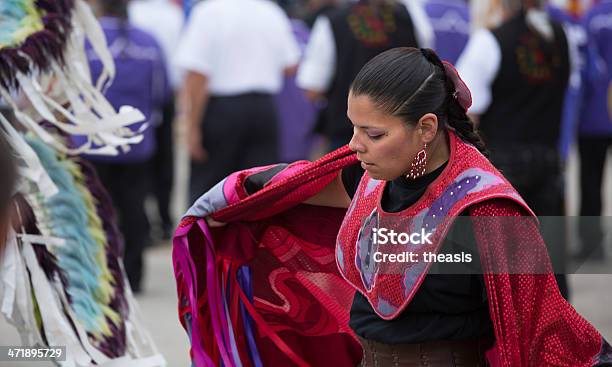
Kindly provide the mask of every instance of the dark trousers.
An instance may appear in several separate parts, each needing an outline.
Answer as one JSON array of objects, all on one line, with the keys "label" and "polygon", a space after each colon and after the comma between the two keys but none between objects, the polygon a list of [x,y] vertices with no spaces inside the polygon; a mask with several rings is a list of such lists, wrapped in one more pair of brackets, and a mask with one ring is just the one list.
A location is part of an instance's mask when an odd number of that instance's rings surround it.
[{"label": "dark trousers", "polygon": [[148,192],[148,187],[150,180],[150,163],[123,164],[107,163],[94,163],[96,169],[102,183],[111,196],[119,221],[119,227],[124,237],[124,248],[123,261],[130,285],[134,292],[140,292],[143,269],[143,252],[149,241],[149,224],[144,207],[145,198]]},{"label": "dark trousers", "polygon": [[174,175],[174,152],[173,123],[175,111],[174,100],[170,99],[164,106],[162,119],[162,123],[155,131],[156,137],[157,149],[153,158],[153,174],[155,178],[153,181],[153,193],[157,202],[158,211],[163,229],[170,229],[174,224],[170,214],[170,198],[173,185]]},{"label": "dark trousers", "polygon": [[232,172],[248,168],[278,163],[278,121],[276,108],[272,94],[250,93],[236,96],[222,97],[214,97],[209,100],[202,125],[203,145],[208,153],[208,160],[204,162],[191,161],[190,194],[190,202],[194,202],[199,197]]},{"label": "dark trousers", "polygon": [[580,174],[580,209],[579,230],[581,241],[581,248],[578,255],[584,258],[594,258],[603,256],[603,245],[602,243],[604,235],[601,223],[602,201],[602,193],[601,195],[604,167],[607,153],[612,141],[612,137],[589,137],[581,136],[579,140]]},{"label": "dark trousers", "polygon": [[566,275],[567,240],[564,195],[564,182],[557,145],[525,144],[490,144],[492,161],[510,182],[540,219],[540,230],[547,247],[561,293],[567,300],[569,293]]}]

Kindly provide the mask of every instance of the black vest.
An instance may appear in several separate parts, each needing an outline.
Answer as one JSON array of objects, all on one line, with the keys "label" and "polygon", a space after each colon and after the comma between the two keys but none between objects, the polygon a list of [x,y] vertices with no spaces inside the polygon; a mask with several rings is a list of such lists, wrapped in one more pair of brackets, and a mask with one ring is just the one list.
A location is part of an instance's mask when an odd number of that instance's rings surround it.
[{"label": "black vest", "polygon": [[492,31],[501,49],[501,66],[492,86],[492,103],[481,118],[480,129],[486,143],[493,148],[500,145],[517,143],[538,144],[553,146],[558,144],[564,98],[570,71],[568,45],[563,29],[557,22],[551,22],[554,33],[554,41],[548,42],[527,24],[525,13],[521,12],[518,15]]},{"label": "black vest", "polygon": [[328,120],[324,130],[327,136],[335,138],[345,138],[347,144],[352,136],[352,127],[346,115],[348,91],[353,80],[360,70],[371,58],[384,51],[396,47],[405,46],[417,47],[417,43],[412,20],[405,6],[398,4],[391,4],[375,7],[366,1],[346,5],[329,16],[336,48],[336,68],[330,89],[327,94],[328,104]]}]

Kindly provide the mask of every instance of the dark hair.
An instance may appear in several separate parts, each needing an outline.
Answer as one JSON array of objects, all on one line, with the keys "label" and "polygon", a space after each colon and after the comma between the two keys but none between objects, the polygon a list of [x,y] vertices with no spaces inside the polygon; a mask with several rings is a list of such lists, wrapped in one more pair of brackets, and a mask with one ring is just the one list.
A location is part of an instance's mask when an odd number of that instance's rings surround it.
[{"label": "dark hair", "polygon": [[0,129],[0,219],[3,216],[10,202],[17,179],[17,171],[15,163],[15,157],[13,151],[9,145],[4,132]]},{"label": "dark hair", "polygon": [[452,81],[446,77],[443,64],[433,50],[407,47],[401,47],[388,50],[371,59],[360,71],[354,80],[350,89],[354,96],[365,95],[371,98],[376,106],[386,113],[401,118],[405,123],[414,124],[425,114],[432,113],[436,115],[440,123],[438,128],[450,128],[455,131],[460,138],[473,145],[483,154],[488,155],[483,141],[468,116],[455,97],[455,87]]}]

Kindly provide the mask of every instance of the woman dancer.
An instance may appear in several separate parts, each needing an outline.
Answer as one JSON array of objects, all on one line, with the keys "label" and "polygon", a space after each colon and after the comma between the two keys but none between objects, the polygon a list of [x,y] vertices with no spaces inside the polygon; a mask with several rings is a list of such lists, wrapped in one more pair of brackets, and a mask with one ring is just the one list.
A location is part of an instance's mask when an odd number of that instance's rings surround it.
[{"label": "woman dancer", "polygon": [[[432,50],[397,47],[373,58],[360,72],[351,85],[347,108],[354,130],[350,145],[316,162],[258,168],[233,174],[198,200],[185,217],[176,233],[174,257],[182,319],[191,336],[195,364],[204,366],[217,360],[268,365],[357,365],[400,366],[484,366],[487,362],[493,366],[604,365],[612,358],[612,350],[599,333],[562,298],[532,211],[499,171],[485,158],[483,145],[466,113],[471,101],[470,93],[452,66],[441,62]],[[382,230],[410,235],[410,244],[376,241]],[[336,270],[327,260],[334,255],[334,245]],[[363,354],[351,335],[358,335]],[[365,173],[354,165],[357,159]],[[205,223],[208,215],[212,233]]]}]

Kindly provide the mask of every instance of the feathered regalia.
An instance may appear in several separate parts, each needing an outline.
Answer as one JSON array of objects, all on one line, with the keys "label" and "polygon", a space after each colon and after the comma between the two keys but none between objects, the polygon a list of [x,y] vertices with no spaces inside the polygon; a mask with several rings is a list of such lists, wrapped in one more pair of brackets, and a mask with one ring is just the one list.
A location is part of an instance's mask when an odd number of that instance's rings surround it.
[{"label": "feathered regalia", "polygon": [[[0,113],[1,133],[6,134],[18,157],[21,178],[16,209],[20,226],[9,238],[0,266],[0,310],[19,330],[24,344],[32,346],[66,347],[66,360],[56,362],[62,366],[112,365],[117,366],[163,366],[165,362],[140,324],[136,314],[137,309],[122,269],[121,254],[123,245],[109,198],[99,182],[93,169],[75,154],[117,154],[143,139],[139,132],[130,130],[129,125],[143,120],[143,114],[130,107],[123,107],[117,112],[99,91],[114,77],[114,66],[102,32],[89,7],[81,0],[3,0],[0,4],[0,100],[14,112],[13,125]],[[93,86],[84,49],[86,39],[104,64],[104,72]],[[70,136],[86,137],[81,145],[74,145]]]}]

